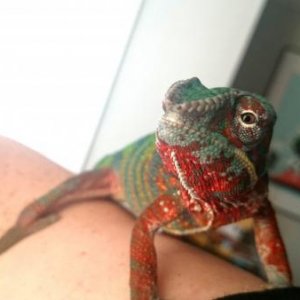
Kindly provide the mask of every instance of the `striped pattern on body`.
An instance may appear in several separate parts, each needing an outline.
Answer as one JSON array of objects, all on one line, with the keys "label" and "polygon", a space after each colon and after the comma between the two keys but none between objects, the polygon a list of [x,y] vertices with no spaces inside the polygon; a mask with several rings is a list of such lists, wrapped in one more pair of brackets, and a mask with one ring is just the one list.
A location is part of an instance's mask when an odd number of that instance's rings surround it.
[{"label": "striped pattern on body", "polygon": [[140,215],[142,211],[160,195],[165,194],[176,194],[179,187],[177,180],[175,181],[173,177],[164,171],[161,159],[156,150],[155,145],[155,134],[150,134],[129,145],[122,150],[111,155],[106,156],[96,165],[96,169],[108,168],[114,170],[120,183],[122,192],[119,197],[123,199],[114,199],[136,216]]},{"label": "striped pattern on body", "polygon": [[[113,199],[136,216],[138,216],[153,202],[159,197],[163,195],[171,196],[181,207],[180,200],[181,196],[179,192],[181,188],[179,180],[166,172],[161,159],[157,152],[155,144],[155,134],[150,134],[129,145],[122,150],[111,155],[106,156],[96,165],[96,169],[100,169],[107,168],[115,171],[120,183],[122,192],[118,197]],[[185,208],[180,216],[176,219],[162,228],[166,233],[177,235],[185,235],[203,231],[202,227],[207,223],[203,219],[203,224],[199,227],[199,222]]]}]

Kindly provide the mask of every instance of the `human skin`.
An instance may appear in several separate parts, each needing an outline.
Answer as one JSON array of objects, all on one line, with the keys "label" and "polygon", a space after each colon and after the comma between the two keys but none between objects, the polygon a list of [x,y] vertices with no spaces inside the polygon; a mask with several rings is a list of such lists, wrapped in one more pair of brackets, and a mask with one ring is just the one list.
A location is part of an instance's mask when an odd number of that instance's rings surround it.
[{"label": "human skin", "polygon": [[[72,300],[91,299],[112,300],[129,299],[129,252],[131,231],[135,220],[120,207],[106,200],[100,201],[87,201],[70,206],[60,212],[61,220],[45,229],[27,238],[9,250],[0,257],[0,299],[23,300],[45,299],[50,300]],[[205,300],[236,293],[263,289],[264,285],[262,280],[216,257],[169,236],[157,235],[155,242],[157,247],[158,263],[159,292],[162,299],[198,299]],[[23,207],[33,200],[72,175],[70,172],[55,164],[39,154],[15,142],[5,138],[0,138],[0,235],[15,222],[17,216]]]}]

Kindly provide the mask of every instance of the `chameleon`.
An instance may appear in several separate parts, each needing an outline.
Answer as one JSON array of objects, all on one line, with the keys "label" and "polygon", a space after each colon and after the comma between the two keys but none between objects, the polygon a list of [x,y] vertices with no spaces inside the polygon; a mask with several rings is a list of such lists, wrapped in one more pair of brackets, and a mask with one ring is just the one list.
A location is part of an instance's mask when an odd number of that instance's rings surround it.
[{"label": "chameleon", "polygon": [[23,238],[57,221],[59,208],[70,201],[107,196],[133,214],[136,220],[132,233],[130,251],[130,287],[132,300],[148,300],[158,299],[157,274],[157,261],[154,240],[155,234],[160,231],[177,236],[190,235],[209,230],[247,218],[253,218],[256,248],[265,272],[266,282],[273,287],[292,286],[292,277],[284,245],[277,224],[275,214],[268,197],[268,177],[266,165],[268,151],[276,118],[276,114],[271,104],[262,96],[232,88],[206,88],[197,77],[188,79],[175,82],[168,90],[162,103],[163,113],[156,131],[130,144],[123,149],[100,160],[93,169],[72,177],[31,203],[22,210],[14,225],[0,238],[0,253],[4,252]]}]

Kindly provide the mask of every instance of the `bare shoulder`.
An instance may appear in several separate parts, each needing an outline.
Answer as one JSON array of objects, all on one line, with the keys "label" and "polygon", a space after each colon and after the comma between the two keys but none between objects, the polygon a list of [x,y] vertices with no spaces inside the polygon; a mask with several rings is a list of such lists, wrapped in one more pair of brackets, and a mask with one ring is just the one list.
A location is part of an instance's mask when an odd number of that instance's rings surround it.
[{"label": "bare shoulder", "polygon": [[[71,206],[60,212],[61,218],[58,222],[39,232],[23,240],[0,257],[1,267],[0,298],[16,300],[21,299],[32,299],[32,295],[37,299],[61,299],[66,297],[70,299],[95,299],[99,291],[111,291],[112,299],[121,299],[113,296],[115,289],[108,283],[113,281],[109,270],[116,270],[121,267],[126,270],[118,273],[125,275],[126,279],[121,277],[117,284],[121,292],[123,283],[124,293],[128,294],[127,284],[127,276],[129,269],[127,262],[127,247],[129,250],[130,229],[120,234],[120,229],[115,233],[116,228],[125,224],[131,228],[132,218],[108,201],[94,201]],[[0,196],[0,235],[13,224],[21,210],[28,204],[74,174],[57,165],[38,153],[21,144],[4,137],[0,137],[0,179],[1,183]],[[115,255],[110,260],[112,249],[126,249],[123,255]],[[124,240],[129,245],[125,247],[120,245]],[[104,226],[112,221],[115,226]],[[115,238],[111,238],[114,234]]]},{"label": "bare shoulder", "polygon": [[38,153],[17,142],[7,138],[0,136],[0,179],[1,183],[0,198],[0,234],[10,225],[15,221],[17,215],[23,207],[34,199],[72,175],[70,172],[57,165]]}]

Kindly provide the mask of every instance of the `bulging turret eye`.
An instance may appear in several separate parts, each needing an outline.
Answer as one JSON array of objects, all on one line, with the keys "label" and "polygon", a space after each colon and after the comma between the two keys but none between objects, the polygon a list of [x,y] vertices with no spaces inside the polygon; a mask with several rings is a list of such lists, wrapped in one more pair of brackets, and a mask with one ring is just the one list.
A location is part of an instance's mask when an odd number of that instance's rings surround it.
[{"label": "bulging turret eye", "polygon": [[254,112],[250,111],[246,111],[242,113],[241,113],[240,117],[240,121],[243,125],[248,126],[252,126],[256,124],[258,120],[257,117],[257,116]]}]

